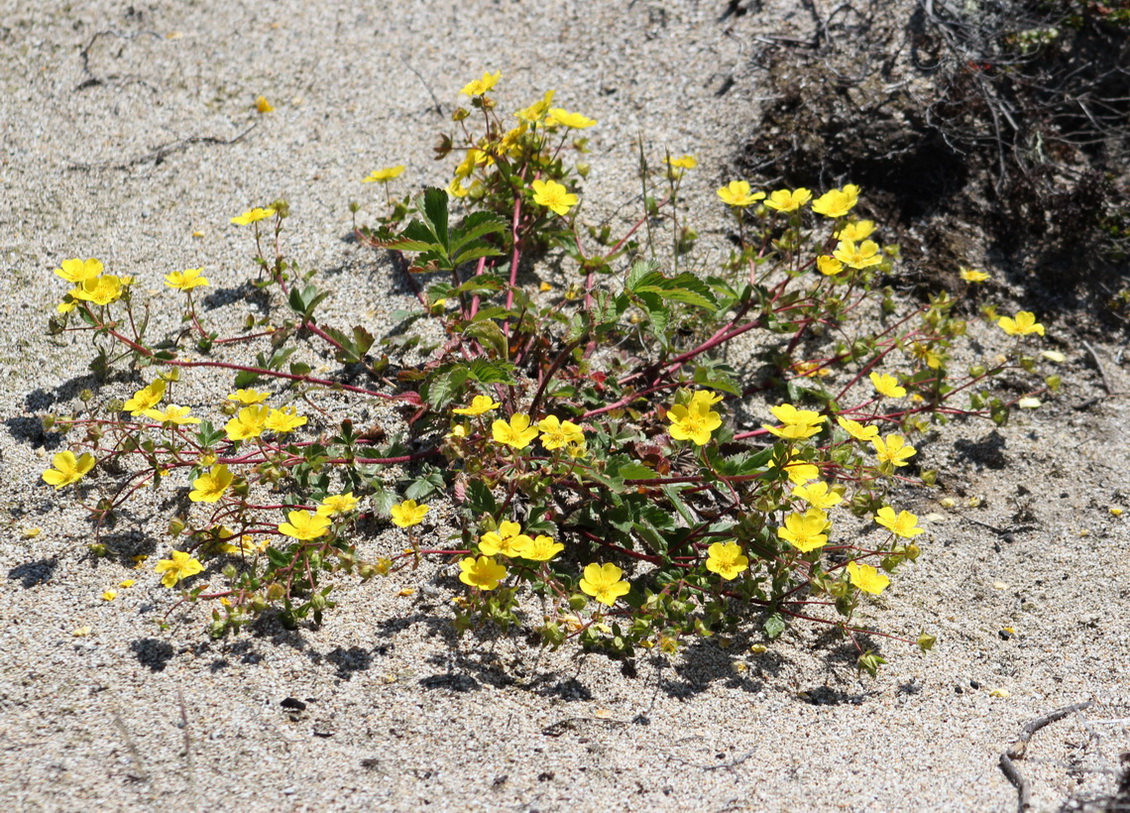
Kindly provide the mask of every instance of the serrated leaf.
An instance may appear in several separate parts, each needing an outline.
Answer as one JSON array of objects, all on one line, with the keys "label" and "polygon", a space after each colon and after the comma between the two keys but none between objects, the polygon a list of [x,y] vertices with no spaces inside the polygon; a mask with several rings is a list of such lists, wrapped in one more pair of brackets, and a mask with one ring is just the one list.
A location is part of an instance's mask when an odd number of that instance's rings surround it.
[{"label": "serrated leaf", "polygon": [[656,274],[659,266],[658,261],[652,260],[641,260],[634,263],[625,280],[625,289],[632,292],[636,292],[636,287],[643,280],[652,274]]},{"label": "serrated leaf", "polygon": [[486,243],[476,243],[459,253],[451,255],[451,266],[454,267],[483,257],[496,256],[501,254],[502,252],[496,248]]},{"label": "serrated leaf", "polygon": [[508,342],[499,325],[492,320],[475,317],[477,319],[464,329],[464,335],[474,339],[484,346],[492,350],[497,358],[504,359],[508,358]]},{"label": "serrated leaf", "polygon": [[437,409],[442,408],[455,400],[458,396],[468,377],[468,369],[463,365],[448,365],[433,373],[426,387],[425,398],[428,404]]},{"label": "serrated leaf", "polygon": [[502,290],[505,286],[504,280],[493,274],[484,273],[471,278],[457,288],[450,289],[445,295],[493,293]]},{"label": "serrated leaf", "polygon": [[438,242],[447,251],[449,247],[448,221],[449,217],[448,207],[449,197],[446,190],[438,187],[430,187],[425,190],[423,210],[425,217]]},{"label": "serrated leaf", "polygon": [[515,369],[514,365],[510,363],[485,359],[476,359],[467,364],[468,375],[478,382],[486,385],[497,384],[512,385],[516,383],[513,373]]},{"label": "serrated leaf", "polygon": [[458,228],[453,231],[449,249],[453,256],[470,243],[490,234],[506,232],[507,224],[502,219],[490,213],[481,211],[473,213],[464,219]]},{"label": "serrated leaf", "polygon": [[638,294],[650,292],[657,294],[667,301],[675,301],[713,310],[718,309],[718,304],[711,290],[701,279],[689,272],[682,272],[673,277],[667,277],[657,272],[652,272],[641,278],[632,291]]},{"label": "serrated leaf", "polygon": [[432,472],[427,475],[418,479],[411,483],[405,491],[405,495],[406,499],[421,501],[438,492],[442,491],[445,485],[442,475],[438,472]]}]

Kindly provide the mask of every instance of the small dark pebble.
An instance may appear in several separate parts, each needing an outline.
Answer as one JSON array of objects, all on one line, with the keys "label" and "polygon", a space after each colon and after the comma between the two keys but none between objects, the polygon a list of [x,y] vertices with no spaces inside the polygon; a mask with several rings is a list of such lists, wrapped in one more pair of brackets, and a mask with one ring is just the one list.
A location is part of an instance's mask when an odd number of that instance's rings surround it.
[{"label": "small dark pebble", "polygon": [[980,684],[979,682],[974,680],[970,680],[969,682],[969,686],[974,689],[978,689],[980,688]]},{"label": "small dark pebble", "polygon": [[1009,640],[1013,635],[1013,633],[1007,630],[1001,629],[1003,630],[999,630],[998,634],[1002,640]]},{"label": "small dark pebble", "polygon": [[548,771],[539,774],[537,778],[539,782],[543,782],[552,780],[555,776],[554,772]]},{"label": "small dark pebble", "polygon": [[955,685],[954,689],[956,694],[962,694],[964,693],[964,689],[959,685]]},{"label": "small dark pebble", "polygon": [[301,711],[306,709],[306,703],[294,697],[287,697],[280,702],[280,706],[290,709]]},{"label": "small dark pebble", "polygon": [[630,721],[634,724],[645,726],[650,725],[650,719],[645,714],[639,713]]}]

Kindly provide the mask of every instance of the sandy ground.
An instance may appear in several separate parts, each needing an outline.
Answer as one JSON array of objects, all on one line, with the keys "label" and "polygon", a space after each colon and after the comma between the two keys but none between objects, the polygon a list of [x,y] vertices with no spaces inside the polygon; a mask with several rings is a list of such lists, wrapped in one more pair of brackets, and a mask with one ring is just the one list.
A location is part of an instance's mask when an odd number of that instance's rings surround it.
[{"label": "sandy ground", "polygon": [[[1063,396],[1000,430],[981,424],[952,428],[922,448],[930,465],[943,471],[940,490],[902,494],[902,504],[929,518],[921,560],[865,611],[864,619],[897,634],[939,636],[932,654],[887,644],[888,666],[876,679],[860,678],[842,641],[799,626],[758,655],[744,642],[695,645],[677,657],[624,664],[571,649],[539,654],[517,638],[452,637],[446,607],[452,579],[435,568],[341,589],[341,606],[321,628],[265,629],[218,642],[206,639],[204,609],[175,613],[168,631],[157,626],[170,601],[152,570],[130,571],[127,556],[93,558],[83,510],[38,479],[54,450],[36,416],[71,409],[90,379],[88,346],[44,335],[47,316],[66,286],[49,272],[65,257],[97,257],[162,300],[161,274],[203,265],[216,288],[205,312],[218,325],[237,325],[247,310],[235,293],[254,273],[246,234],[228,224],[230,216],[283,195],[293,204],[288,251],[336,286],[323,318],[381,326],[409,298],[387,262],[350,242],[349,202],[376,203],[377,190],[358,181],[374,168],[403,162],[407,187],[446,182],[449,171],[428,153],[463,85],[486,69],[503,71],[498,98],[514,109],[556,87],[560,103],[595,117],[591,216],[611,215],[635,193],[635,139],[641,135],[654,154],[694,152],[702,165],[687,181],[707,252],[720,227],[712,190],[730,177],[727,161],[756,120],[760,76],[750,53],[757,32],[802,33],[809,17],[784,1],[720,21],[727,3],[592,2],[332,3],[274,2],[33,3],[9,0],[0,11],[0,245],[2,468],[0,483],[0,803],[15,810],[145,809],[356,810],[1012,810],[1017,799],[997,760],[1029,721],[1076,702],[1095,704],[1034,734],[1021,767],[1039,811],[1113,791],[1130,715],[1127,546],[1130,499],[1127,401],[1105,395],[1094,361],[1066,324],[1049,323],[1049,344],[1068,355]],[[117,551],[158,549],[167,513],[144,503],[115,528]],[[1113,391],[1130,391],[1119,344],[1094,343]],[[399,545],[391,531],[360,543],[370,553]],[[138,583],[107,603],[101,592],[132,576]],[[252,105],[262,93],[277,109],[260,117]],[[119,380],[104,391],[121,397],[136,384]],[[199,383],[206,398],[226,382]]]}]

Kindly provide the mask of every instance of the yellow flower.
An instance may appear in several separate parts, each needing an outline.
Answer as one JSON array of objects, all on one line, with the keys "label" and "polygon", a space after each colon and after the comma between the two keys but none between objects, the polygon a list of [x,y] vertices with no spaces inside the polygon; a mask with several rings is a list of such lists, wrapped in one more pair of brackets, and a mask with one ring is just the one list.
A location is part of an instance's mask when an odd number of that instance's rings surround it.
[{"label": "yellow flower", "polygon": [[481,556],[476,559],[473,555],[460,560],[461,572],[459,576],[460,581],[469,586],[488,591],[496,589],[501,581],[507,576],[507,567],[496,562],[491,557]]},{"label": "yellow flower", "polygon": [[627,594],[631,590],[628,582],[621,580],[623,572],[619,567],[611,563],[601,564],[593,563],[586,566],[579,587],[584,593],[609,606],[613,605],[618,598]]},{"label": "yellow flower", "polygon": [[484,395],[476,395],[473,399],[469,407],[454,408],[452,411],[454,414],[472,416],[479,415],[498,408],[501,404],[488,396]]},{"label": "yellow flower", "polygon": [[519,450],[526,448],[538,435],[538,428],[530,426],[530,417],[523,413],[515,413],[508,421],[497,419],[492,423],[492,437],[495,442],[507,445]]},{"label": "yellow flower", "polygon": [[248,225],[271,217],[276,214],[276,210],[272,207],[262,208],[256,207],[245,212],[238,216],[232,218],[230,222],[236,225]]},{"label": "yellow flower", "polygon": [[171,559],[165,560],[159,560],[154,571],[165,574],[161,580],[162,585],[169,588],[175,587],[179,581],[203,571],[203,565],[186,552],[174,550],[171,554]]},{"label": "yellow flower", "polygon": [[117,300],[122,294],[127,278],[110,275],[103,275],[93,279],[84,280],[80,285],[68,292],[74,300],[90,301],[103,306]]},{"label": "yellow flower", "polygon": [[202,275],[204,268],[196,268],[172,273],[165,275],[165,283],[170,287],[180,290],[186,291],[198,287],[209,286],[209,280]]},{"label": "yellow flower", "polygon": [[65,280],[74,284],[81,284],[89,280],[93,280],[100,276],[104,269],[103,265],[99,260],[92,258],[84,260],[75,258],[62,261],[60,268],[55,268],[53,272]]},{"label": "yellow flower", "polygon": [[578,201],[578,196],[568,192],[565,186],[553,180],[545,181],[539,179],[532,182],[531,187],[534,192],[533,200],[537,204],[548,208],[560,216],[566,215],[571,207],[575,206]]},{"label": "yellow flower", "polygon": [[1021,310],[1014,319],[1006,316],[999,319],[997,324],[1009,335],[1025,335],[1034,333],[1045,336],[1045,326],[1036,322],[1034,313]]},{"label": "yellow flower", "polygon": [[898,384],[898,379],[894,376],[875,372],[871,372],[869,378],[877,392],[882,395],[892,398],[900,398],[905,397],[907,393],[906,389]]},{"label": "yellow flower", "polygon": [[327,495],[325,499],[320,502],[316,512],[321,515],[332,517],[347,514],[353,511],[359,502],[359,499],[354,496],[352,492],[348,492],[344,494]]},{"label": "yellow flower", "polygon": [[544,96],[543,99],[522,110],[516,112],[515,115],[524,122],[531,124],[535,124],[540,121],[546,114],[553,99],[555,94],[555,90],[548,90]]},{"label": "yellow flower", "polygon": [[965,267],[959,267],[959,274],[962,280],[971,283],[979,283],[984,282],[990,279],[990,275],[981,271]]},{"label": "yellow flower", "polygon": [[912,538],[924,532],[924,529],[917,527],[917,516],[903,509],[897,516],[890,506],[881,507],[875,516],[876,523],[889,530],[897,536],[904,538]]},{"label": "yellow flower", "polygon": [[527,536],[523,535],[520,543],[515,545],[517,549],[517,554],[523,558],[534,561],[548,561],[552,559],[559,553],[564,550],[564,545],[556,542],[551,537],[544,535],[538,535],[532,539]]},{"label": "yellow flower", "polygon": [[[819,477],[819,467],[800,458],[795,456],[790,456],[786,461],[783,466],[789,479],[794,485],[801,484]],[[777,463],[775,459],[772,463],[775,467]]]},{"label": "yellow flower", "polygon": [[784,526],[778,528],[778,536],[785,541],[802,552],[807,552],[824,546],[827,542],[827,536],[825,532],[829,526],[826,513],[818,508],[809,508],[804,514],[794,513],[786,516]]},{"label": "yellow flower", "polygon": [[488,157],[481,149],[473,148],[468,148],[464,158],[456,168],[455,173],[455,179],[464,179],[470,177],[476,166],[487,163]]},{"label": "yellow flower", "polygon": [[812,197],[811,191],[804,187],[793,190],[784,189],[775,191],[768,196],[765,205],[772,209],[783,212],[790,212],[798,210],[806,204]]},{"label": "yellow flower", "polygon": [[668,156],[664,159],[668,166],[679,169],[692,169],[698,166],[697,159],[692,155],[686,154],[680,157],[674,158]]},{"label": "yellow flower", "polygon": [[531,541],[530,537],[521,533],[521,527],[517,522],[504,521],[500,523],[497,533],[493,531],[485,533],[480,539],[479,548],[482,553],[490,556],[499,555],[510,557],[520,555],[520,548]]},{"label": "yellow flower", "polygon": [[837,423],[842,428],[850,435],[857,440],[865,442],[871,441],[878,436],[879,432],[878,427],[871,425],[864,425],[856,421],[841,417],[837,417]]},{"label": "yellow flower", "polygon": [[860,564],[855,561],[850,561],[847,566],[850,582],[863,592],[878,595],[888,586],[890,581],[888,576],[870,565]]},{"label": "yellow flower", "polygon": [[494,87],[501,77],[501,72],[497,71],[493,74],[488,72],[484,72],[481,78],[470,82],[461,90],[462,94],[470,96],[482,96]]},{"label": "yellow flower", "polygon": [[418,504],[414,499],[409,499],[390,507],[390,513],[393,524],[401,528],[407,528],[420,524],[430,508],[427,504]]},{"label": "yellow flower", "polygon": [[738,207],[745,207],[765,198],[765,192],[751,193],[751,188],[749,183],[745,181],[732,181],[725,186],[718,189],[717,194],[726,205]]},{"label": "yellow flower", "polygon": [[743,554],[739,545],[735,542],[718,542],[709,545],[706,566],[709,571],[717,574],[727,581],[734,579],[742,572],[748,569],[749,561],[748,557]]},{"label": "yellow flower", "polygon": [[874,233],[876,227],[874,222],[869,220],[851,221],[842,226],[835,232],[835,236],[840,240],[850,240],[857,243],[864,240],[869,237]]},{"label": "yellow flower", "polygon": [[830,489],[828,483],[821,481],[795,487],[791,492],[792,496],[796,497],[805,501],[813,508],[824,510],[840,503],[843,499],[842,495]]},{"label": "yellow flower", "polygon": [[826,276],[832,276],[840,273],[844,270],[844,266],[842,262],[834,257],[829,255],[821,255],[817,257],[816,266],[819,272]]},{"label": "yellow flower", "polygon": [[176,425],[197,425],[201,423],[201,419],[189,416],[190,408],[169,404],[163,411],[154,408],[143,410],[142,415],[151,419],[165,424]]},{"label": "yellow flower", "polygon": [[582,129],[590,127],[596,124],[596,120],[587,117],[577,113],[570,112],[561,108],[552,108],[548,110],[549,117],[546,120],[546,124],[550,126],[557,124],[573,129]]},{"label": "yellow flower", "polygon": [[263,114],[273,112],[275,108],[268,101],[265,96],[261,95],[256,98],[255,106],[258,113]]},{"label": "yellow flower", "polygon": [[134,579],[126,579],[119,582],[119,587],[126,588],[130,588],[136,583]]},{"label": "yellow flower", "polygon": [[362,180],[363,183],[386,183],[402,174],[405,168],[404,164],[396,166],[375,170],[370,173],[371,174]]},{"label": "yellow flower", "polygon": [[847,184],[841,189],[834,189],[827,192],[814,201],[811,207],[813,211],[827,217],[836,218],[844,216],[858,203],[860,188],[853,184]]},{"label": "yellow flower", "polygon": [[546,450],[552,450],[564,447],[570,444],[583,444],[585,440],[583,432],[579,426],[573,422],[568,420],[562,422],[555,416],[549,416],[538,422],[538,428],[541,432],[540,441]]},{"label": "yellow flower", "polygon": [[307,417],[297,414],[295,407],[290,406],[279,409],[271,409],[263,424],[264,428],[279,434],[283,434],[291,432],[307,423]]},{"label": "yellow flower", "polygon": [[570,458],[577,459],[584,458],[587,454],[587,441],[582,438],[579,442],[569,443],[566,447],[566,452]]},{"label": "yellow flower", "polygon": [[227,396],[227,400],[231,400],[248,406],[262,403],[270,394],[259,392],[253,389],[239,389]]},{"label": "yellow flower", "polygon": [[231,418],[225,425],[225,431],[229,440],[236,441],[258,437],[264,430],[266,421],[270,411],[266,405],[254,405],[241,408],[236,417]]},{"label": "yellow flower", "polygon": [[902,467],[907,465],[906,460],[917,453],[913,446],[907,445],[904,437],[896,434],[887,435],[885,440],[878,437],[871,439],[876,452],[877,457],[881,463],[888,463],[895,467]]},{"label": "yellow flower", "polygon": [[931,369],[937,369],[941,367],[945,359],[944,356],[928,344],[923,342],[916,342],[911,344],[911,353],[917,359],[923,362]]},{"label": "yellow flower", "polygon": [[84,453],[78,458],[69,450],[55,454],[52,459],[53,469],[48,469],[42,473],[42,479],[48,484],[54,486],[56,490],[76,482],[88,473],[93,467],[96,461],[93,455],[89,453]]},{"label": "yellow flower", "polygon": [[200,502],[215,503],[221,498],[233,481],[233,476],[225,464],[219,464],[197,478],[193,480],[193,490],[188,494],[191,502]]},{"label": "yellow flower", "polygon": [[105,601],[110,601],[114,600],[117,596],[117,591],[110,589],[102,593],[101,598]]},{"label": "yellow flower", "polygon": [[861,269],[880,264],[883,260],[879,254],[879,247],[874,241],[866,240],[857,246],[855,241],[843,239],[839,242],[833,253],[834,258],[851,268]]},{"label": "yellow flower", "polygon": [[307,541],[319,538],[327,533],[331,523],[330,518],[315,512],[303,510],[294,510],[287,513],[288,521],[278,525],[278,531],[285,535],[301,541]]},{"label": "yellow flower", "polygon": [[163,399],[166,388],[166,380],[158,379],[134,393],[134,395],[123,404],[123,410],[128,412],[135,417],[143,414],[145,410],[155,407]]},{"label": "yellow flower", "polygon": [[783,426],[772,426],[764,423],[761,427],[778,437],[794,440],[811,437],[820,431],[820,425],[826,421],[825,417],[812,410],[799,410],[794,406],[788,403],[771,408],[771,412],[782,422]]},{"label": "yellow flower", "polygon": [[721,415],[711,409],[711,405],[721,400],[721,396],[704,390],[695,392],[687,405],[674,405],[667,412],[667,419],[673,423],[667,430],[674,440],[690,440],[700,446],[709,442],[711,433],[722,425]]}]

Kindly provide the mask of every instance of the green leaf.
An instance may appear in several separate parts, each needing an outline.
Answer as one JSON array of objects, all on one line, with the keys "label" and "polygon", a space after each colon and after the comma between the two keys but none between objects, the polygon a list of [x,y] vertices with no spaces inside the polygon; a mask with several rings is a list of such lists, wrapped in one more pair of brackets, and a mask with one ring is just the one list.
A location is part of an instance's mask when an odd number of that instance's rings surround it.
[{"label": "green leaf", "polygon": [[290,564],[290,560],[286,554],[270,545],[265,551],[270,562],[274,566],[278,568],[285,567]]},{"label": "green leaf", "polygon": [[654,260],[640,260],[633,265],[625,281],[625,287],[628,291],[635,292],[638,284],[645,278],[651,274],[656,273],[659,266],[659,262]]},{"label": "green leaf", "polygon": [[442,493],[445,486],[444,480],[442,474],[437,471],[433,471],[411,483],[405,491],[405,495],[406,499],[423,500],[435,493]]},{"label": "green leaf", "polygon": [[763,628],[768,638],[775,639],[781,635],[786,630],[786,624],[780,613],[773,613],[764,621]]},{"label": "green leaf", "polygon": [[252,371],[240,371],[234,378],[234,388],[238,389],[247,387],[259,381],[260,377],[258,374]]},{"label": "green leaf", "polygon": [[452,249],[456,251],[461,248],[469,242],[493,233],[505,233],[508,224],[501,218],[489,212],[478,211],[471,214],[463,220],[458,228],[458,233],[451,242]]},{"label": "green leaf", "polygon": [[424,193],[424,204],[423,209],[425,217],[440,246],[444,248],[446,254],[450,246],[448,231],[448,221],[449,217],[448,206],[449,197],[446,190],[438,187],[428,187]]},{"label": "green leaf", "polygon": [[625,481],[632,480],[645,480],[656,479],[658,476],[654,470],[643,464],[634,461],[630,461],[617,469],[616,474]]},{"label": "green leaf", "polygon": [[467,484],[465,493],[468,506],[472,513],[477,516],[486,513],[493,515],[497,513],[499,508],[498,503],[490,489],[482,480],[472,479]]},{"label": "green leaf", "polygon": [[475,359],[467,365],[468,376],[481,384],[497,384],[512,385],[516,383],[513,373],[515,369],[514,365],[507,362],[495,361],[484,359]]},{"label": "green leaf", "polygon": [[464,329],[464,335],[476,340],[485,347],[493,351],[497,358],[505,360],[508,356],[508,342],[499,325],[490,319],[482,319],[477,316],[475,321]]},{"label": "green leaf", "polygon": [[307,319],[311,317],[316,306],[328,296],[330,291],[319,292],[315,285],[309,284],[301,288],[295,287],[291,289],[288,299],[288,303],[292,310]]},{"label": "green leaf", "polygon": [[[472,277],[457,288],[450,289],[445,295],[493,293],[504,289],[506,283],[496,274],[484,273]],[[433,295],[433,299],[440,298]]]},{"label": "green leaf", "polygon": [[741,391],[736,382],[732,368],[723,363],[700,363],[694,368],[694,381],[698,386],[720,391],[737,396],[741,396]]},{"label": "green leaf", "polygon": [[205,419],[198,425],[197,440],[200,446],[207,448],[210,447],[225,436],[225,432],[214,428],[210,420]]},{"label": "green leaf", "polygon": [[675,301],[703,308],[714,310],[718,309],[718,304],[711,290],[701,279],[689,272],[682,272],[673,277],[668,277],[658,272],[651,272],[638,279],[630,290],[637,295],[647,293],[657,294],[666,301]]},{"label": "green leaf", "polygon": [[461,364],[450,364],[440,368],[432,374],[422,393],[427,403],[436,409],[440,409],[454,401],[458,396],[469,375],[467,367]]}]

